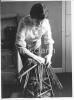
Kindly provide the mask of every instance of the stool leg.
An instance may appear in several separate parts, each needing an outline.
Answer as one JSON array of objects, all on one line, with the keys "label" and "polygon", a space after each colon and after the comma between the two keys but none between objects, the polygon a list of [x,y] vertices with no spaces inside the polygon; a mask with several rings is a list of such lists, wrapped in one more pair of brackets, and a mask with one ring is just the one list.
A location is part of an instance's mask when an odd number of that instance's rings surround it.
[{"label": "stool leg", "polygon": [[40,93],[41,95],[42,87],[43,75],[43,66],[41,65],[39,66],[38,67],[38,72],[39,76],[38,74],[39,78],[39,83]]},{"label": "stool leg", "polygon": [[38,84],[38,67],[36,67],[35,70],[36,80]]},{"label": "stool leg", "polygon": [[30,73],[30,71],[26,74],[26,78],[24,84],[24,90],[26,86],[27,85]]}]

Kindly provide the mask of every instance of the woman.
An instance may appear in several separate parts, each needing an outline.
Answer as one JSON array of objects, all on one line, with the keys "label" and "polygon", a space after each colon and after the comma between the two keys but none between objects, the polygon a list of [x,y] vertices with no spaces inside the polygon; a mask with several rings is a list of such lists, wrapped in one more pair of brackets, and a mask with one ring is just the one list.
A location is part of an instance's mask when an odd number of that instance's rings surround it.
[{"label": "woman", "polygon": [[[53,46],[54,42],[52,38],[52,35],[50,26],[49,21],[45,16],[45,10],[42,5],[41,3],[36,3],[38,4],[34,4],[32,7],[30,11],[30,15],[24,18],[22,18],[20,22],[17,30],[16,41],[16,46],[21,56],[22,61],[24,65],[25,66],[26,66],[28,62],[27,61],[28,59],[26,58],[29,58],[34,59],[32,60],[39,64],[40,65],[47,63],[51,64],[51,60],[53,51]],[[40,53],[40,56],[37,52],[37,55],[35,52],[39,50],[42,46],[41,44],[45,44],[43,45],[48,46],[48,54],[46,56],[42,57]],[[26,67],[23,67],[23,69],[26,69]],[[43,41],[42,39],[43,37]],[[40,50],[41,52],[41,48]]]}]

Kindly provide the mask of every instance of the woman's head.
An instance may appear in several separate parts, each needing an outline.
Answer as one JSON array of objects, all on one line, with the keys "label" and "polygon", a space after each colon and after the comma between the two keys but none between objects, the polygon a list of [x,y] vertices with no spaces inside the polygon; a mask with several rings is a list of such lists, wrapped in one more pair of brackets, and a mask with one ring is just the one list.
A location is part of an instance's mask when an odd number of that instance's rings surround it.
[{"label": "woman's head", "polygon": [[42,4],[40,3],[36,3],[38,4],[34,4],[31,9],[30,11],[30,15],[32,19],[42,20],[46,17],[45,16]]}]

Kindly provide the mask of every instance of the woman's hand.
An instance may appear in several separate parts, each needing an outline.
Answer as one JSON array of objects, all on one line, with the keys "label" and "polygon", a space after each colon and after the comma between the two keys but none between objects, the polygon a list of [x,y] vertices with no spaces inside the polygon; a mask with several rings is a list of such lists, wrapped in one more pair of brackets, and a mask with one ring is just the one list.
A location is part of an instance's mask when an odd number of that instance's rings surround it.
[{"label": "woman's hand", "polygon": [[45,64],[47,64],[51,65],[51,58],[48,54],[46,57],[45,55]]},{"label": "woman's hand", "polygon": [[45,64],[45,59],[39,56],[38,55],[37,62],[40,64]]}]

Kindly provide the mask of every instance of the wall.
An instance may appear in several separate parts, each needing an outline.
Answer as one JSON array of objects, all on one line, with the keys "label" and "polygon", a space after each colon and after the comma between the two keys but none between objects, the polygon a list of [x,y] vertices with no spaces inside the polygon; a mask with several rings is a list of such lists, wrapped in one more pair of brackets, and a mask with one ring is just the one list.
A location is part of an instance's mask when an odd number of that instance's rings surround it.
[{"label": "wall", "polygon": [[[61,68],[62,66],[62,2],[60,1],[48,1],[46,2],[42,2],[45,3],[47,5],[49,13],[49,18],[52,32],[52,36],[55,42],[54,46],[55,50],[55,54],[54,54],[52,59],[53,65],[53,67],[56,67]],[[33,4],[37,2],[28,1],[30,2],[27,1],[25,2],[6,2],[2,3],[1,8],[2,13],[1,11],[1,13],[2,17],[9,16],[13,16],[18,15],[18,14],[22,16],[25,15],[25,16],[29,14],[30,9]]]}]

